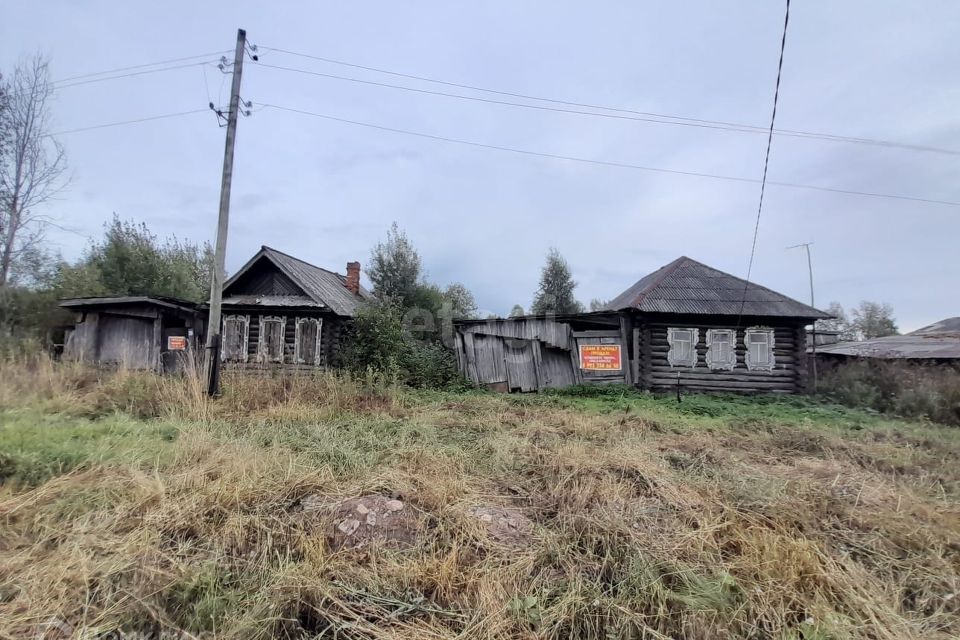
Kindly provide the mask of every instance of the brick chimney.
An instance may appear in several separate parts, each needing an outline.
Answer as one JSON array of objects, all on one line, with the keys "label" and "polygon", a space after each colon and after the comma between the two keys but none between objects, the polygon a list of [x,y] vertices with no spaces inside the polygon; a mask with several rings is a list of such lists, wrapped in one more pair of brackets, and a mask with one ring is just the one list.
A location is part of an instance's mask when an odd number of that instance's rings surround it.
[{"label": "brick chimney", "polygon": [[359,294],[360,284],[360,271],[361,267],[360,262],[348,262],[346,266],[346,288],[354,294]]}]

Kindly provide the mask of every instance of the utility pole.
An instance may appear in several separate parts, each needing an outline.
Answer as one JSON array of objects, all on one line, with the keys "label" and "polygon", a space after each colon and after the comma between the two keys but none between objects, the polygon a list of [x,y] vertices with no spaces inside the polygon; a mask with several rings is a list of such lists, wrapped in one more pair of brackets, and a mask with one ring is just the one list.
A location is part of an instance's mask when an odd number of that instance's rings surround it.
[{"label": "utility pole", "polygon": [[[814,243],[808,242],[787,247],[787,250],[803,247],[806,251],[808,267],[810,294],[810,306],[815,308],[814,287],[812,265],[810,246]],[[812,353],[811,363],[814,392],[817,388],[816,334],[816,321],[813,322],[811,335]]]},{"label": "utility pole", "polygon": [[230,101],[227,122],[218,221],[215,250],[215,261],[211,281],[210,306],[207,329],[205,368],[208,394],[212,396],[218,395],[220,390],[220,359],[222,290],[225,278],[225,257],[228,229],[230,200],[236,130],[240,107],[240,92],[243,60],[246,48],[246,31],[238,28]]}]

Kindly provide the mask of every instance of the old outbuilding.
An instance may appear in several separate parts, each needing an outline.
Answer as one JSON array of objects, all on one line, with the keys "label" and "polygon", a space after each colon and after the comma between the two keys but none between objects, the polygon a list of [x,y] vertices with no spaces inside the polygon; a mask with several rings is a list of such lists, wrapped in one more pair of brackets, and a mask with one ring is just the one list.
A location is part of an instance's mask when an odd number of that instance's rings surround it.
[{"label": "old outbuilding", "polygon": [[67,359],[127,369],[144,369],[170,373],[180,370],[195,353],[197,345],[202,343],[203,325],[205,314],[199,312],[196,304],[175,298],[156,296],[117,296],[76,298],[61,300],[60,306],[75,313],[74,324],[66,330],[63,357]]},{"label": "old outbuilding", "polygon": [[529,391],[580,383],[623,383],[651,390],[682,390],[796,393],[807,389],[806,346],[806,325],[829,315],[760,285],[747,281],[683,256],[637,281],[597,312],[553,317],[536,316],[456,323],[456,348],[458,363],[465,376],[479,384],[507,391]]}]

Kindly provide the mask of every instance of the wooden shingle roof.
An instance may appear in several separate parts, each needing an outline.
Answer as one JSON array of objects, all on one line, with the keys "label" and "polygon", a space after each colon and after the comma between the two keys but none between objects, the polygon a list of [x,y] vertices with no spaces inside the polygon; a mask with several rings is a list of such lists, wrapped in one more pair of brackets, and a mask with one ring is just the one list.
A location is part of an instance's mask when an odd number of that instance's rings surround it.
[{"label": "wooden shingle roof", "polygon": [[683,256],[642,278],[604,306],[605,310],[617,311],[627,309],[635,309],[643,312],[658,313],[792,317],[807,319],[829,318],[828,314],[767,288],[713,268],[690,258]]},{"label": "wooden shingle roof", "polygon": [[300,287],[306,295],[316,303],[327,307],[335,313],[344,316],[353,316],[360,305],[366,301],[373,300],[373,295],[361,286],[358,294],[353,294],[346,286],[346,276],[316,266],[267,246],[262,246],[260,251],[256,254],[236,273],[224,285],[224,292],[254,265],[261,259],[267,260]]}]

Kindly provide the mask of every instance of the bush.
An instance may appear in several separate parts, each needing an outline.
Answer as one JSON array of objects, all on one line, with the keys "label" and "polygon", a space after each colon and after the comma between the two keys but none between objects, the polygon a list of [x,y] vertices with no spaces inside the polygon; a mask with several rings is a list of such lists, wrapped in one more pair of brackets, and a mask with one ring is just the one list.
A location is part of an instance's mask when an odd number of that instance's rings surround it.
[{"label": "bush", "polygon": [[822,393],[843,404],[908,417],[921,417],[947,424],[960,425],[960,368],[949,366],[875,360],[863,360],[844,363],[827,370],[822,375],[820,389]]},{"label": "bush", "polygon": [[340,366],[361,377],[373,372],[414,387],[431,388],[445,388],[455,385],[460,380],[453,353],[437,342],[410,338],[404,334],[402,309],[394,304],[379,302],[365,305],[355,315],[352,329],[344,344],[340,357]]}]

